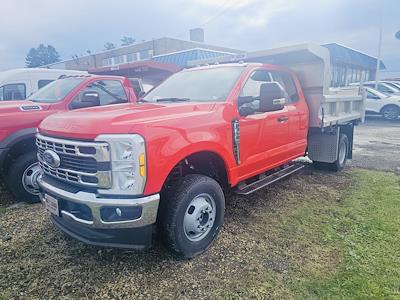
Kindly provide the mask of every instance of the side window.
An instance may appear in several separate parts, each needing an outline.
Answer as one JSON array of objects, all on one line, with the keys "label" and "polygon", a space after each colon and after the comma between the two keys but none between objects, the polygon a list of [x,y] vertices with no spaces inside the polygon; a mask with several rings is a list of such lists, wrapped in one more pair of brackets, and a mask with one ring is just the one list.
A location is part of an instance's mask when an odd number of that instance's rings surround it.
[{"label": "side window", "polygon": [[378,90],[381,92],[389,94],[394,93],[392,90],[385,86],[381,84],[378,84]]},{"label": "side window", "polygon": [[298,92],[294,82],[291,74],[287,72],[273,71],[271,71],[272,76],[274,80],[275,81],[281,84],[283,88],[284,88],[288,95],[289,101],[290,103],[297,102],[299,99]]},{"label": "side window", "polygon": [[367,91],[367,98],[369,99],[373,99],[377,100],[380,99],[380,98],[369,91]]},{"label": "side window", "polygon": [[124,103],[129,102],[123,86],[119,80],[100,80],[93,82],[87,86],[74,98],[73,102],[82,102],[81,99],[85,92],[96,92],[99,96],[100,104],[101,106],[113,104]]},{"label": "side window", "polygon": [[26,99],[26,89],[25,84],[8,84],[3,86],[2,87],[2,95],[0,96],[2,100],[22,100]]},{"label": "side window", "polygon": [[267,82],[271,82],[271,76],[269,71],[265,70],[256,70],[250,75],[242,89],[239,96],[238,103],[238,107],[240,115],[249,115],[257,113],[259,110],[260,103],[259,105],[260,88],[263,83]]},{"label": "side window", "polygon": [[267,82],[271,82],[270,72],[265,70],[256,70],[249,77],[241,91],[240,96],[244,96],[245,97],[250,96],[255,97],[259,97],[261,84]]},{"label": "side window", "polygon": [[39,89],[54,81],[55,80],[39,80],[38,83],[38,89]]}]

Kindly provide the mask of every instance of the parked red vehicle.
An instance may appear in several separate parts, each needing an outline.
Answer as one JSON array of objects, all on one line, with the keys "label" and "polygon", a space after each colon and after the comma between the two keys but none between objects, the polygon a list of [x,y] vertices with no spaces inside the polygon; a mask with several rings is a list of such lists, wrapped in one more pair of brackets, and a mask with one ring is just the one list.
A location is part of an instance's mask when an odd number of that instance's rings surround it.
[{"label": "parked red vehicle", "polygon": [[[43,174],[38,180],[42,191],[41,198],[55,225],[74,238],[93,245],[143,249],[151,244],[153,228],[157,227],[158,233],[170,250],[188,259],[205,251],[215,239],[223,224],[225,205],[224,189],[232,188],[239,194],[247,195],[302,168],[300,164],[293,163],[293,159],[308,155],[319,167],[341,170],[352,153],[353,125],[364,118],[364,98],[358,89],[334,90],[328,95],[323,71],[329,59],[328,51],[311,48],[306,50],[312,58],[307,64],[302,60],[301,67],[311,71],[300,72],[298,68],[294,71],[282,66],[257,63],[220,64],[184,70],[173,75],[134,104],[88,109],[49,116],[41,123],[37,137],[38,153]],[[257,54],[259,59],[276,55],[267,52]],[[291,64],[297,56],[291,55],[294,50],[287,49]]]},{"label": "parked red vehicle", "polygon": [[46,117],[55,113],[93,106],[106,106],[113,104],[132,102],[136,102],[136,96],[129,79],[122,77],[112,76],[79,75],[75,76],[68,76],[53,82],[39,90],[30,96],[27,101],[9,101],[0,103],[0,170],[10,189],[19,201],[35,202],[39,201],[39,189],[36,180],[40,170],[37,160],[37,151],[35,143],[35,136],[38,124]]}]

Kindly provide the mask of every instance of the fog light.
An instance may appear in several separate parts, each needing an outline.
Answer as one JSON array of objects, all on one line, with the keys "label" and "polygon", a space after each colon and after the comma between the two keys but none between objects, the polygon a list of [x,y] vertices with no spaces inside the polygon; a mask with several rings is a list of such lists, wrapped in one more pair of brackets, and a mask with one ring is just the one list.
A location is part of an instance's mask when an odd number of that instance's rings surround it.
[{"label": "fog light", "polygon": [[113,222],[128,221],[132,221],[140,218],[142,214],[142,207],[140,206],[126,207],[106,206],[108,207],[102,207],[100,211],[101,215],[101,219],[105,222]]}]

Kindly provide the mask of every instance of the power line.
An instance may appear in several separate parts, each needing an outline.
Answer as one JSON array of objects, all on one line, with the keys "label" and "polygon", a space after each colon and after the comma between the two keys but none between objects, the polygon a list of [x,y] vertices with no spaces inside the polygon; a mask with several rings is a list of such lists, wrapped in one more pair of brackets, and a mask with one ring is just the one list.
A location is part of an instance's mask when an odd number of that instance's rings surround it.
[{"label": "power line", "polygon": [[[231,5],[228,6],[224,9],[215,15],[211,17],[199,26],[202,27],[208,24],[216,19],[220,17],[224,14],[228,12],[228,11],[232,9],[238,4],[240,0],[236,0],[238,1],[233,1]],[[226,6],[224,5],[231,1],[229,1],[229,0],[225,2],[224,3],[224,4],[219,7],[221,7]]]}]

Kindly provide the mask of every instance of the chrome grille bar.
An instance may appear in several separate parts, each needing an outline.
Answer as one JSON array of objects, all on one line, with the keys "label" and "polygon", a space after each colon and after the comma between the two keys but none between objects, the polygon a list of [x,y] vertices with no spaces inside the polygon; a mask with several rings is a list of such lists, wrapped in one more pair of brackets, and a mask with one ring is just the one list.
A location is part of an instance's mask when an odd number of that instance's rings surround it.
[{"label": "chrome grille bar", "polygon": [[[101,142],[72,141],[67,139],[53,138],[37,134],[36,139],[36,144],[38,148],[38,159],[43,172],[48,175],[63,181],[70,182],[77,185],[102,188],[110,188],[112,185],[112,174],[111,170],[97,169],[97,163],[106,163],[110,161],[111,157],[109,146],[107,143]],[[47,150],[51,150],[59,154],[61,161],[61,165],[55,168],[47,163],[43,157],[43,153]]]}]

